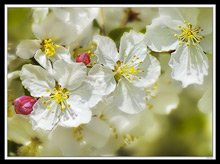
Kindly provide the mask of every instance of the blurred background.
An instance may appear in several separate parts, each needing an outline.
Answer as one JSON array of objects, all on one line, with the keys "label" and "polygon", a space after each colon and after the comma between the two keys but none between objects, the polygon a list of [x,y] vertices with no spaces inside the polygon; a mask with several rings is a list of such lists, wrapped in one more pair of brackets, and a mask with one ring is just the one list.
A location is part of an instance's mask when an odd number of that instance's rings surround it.
[{"label": "blurred background", "polygon": [[[156,122],[151,128],[146,129],[146,134],[133,144],[129,145],[125,148],[118,151],[117,154],[123,156],[212,156],[212,129],[212,113],[204,113],[199,110],[198,105],[199,100],[201,99],[206,89],[201,89],[195,86],[189,86],[181,91],[178,95],[179,95],[179,104],[176,109],[172,110],[168,115],[154,114]],[[8,8],[8,53],[15,55],[16,47],[20,40],[29,39],[33,39],[34,37],[31,30],[32,17],[31,16],[31,8]],[[9,151],[13,152],[16,148],[16,144],[9,141]],[[111,29],[107,29],[107,32],[111,32]],[[113,20],[109,20],[107,22],[109,23]],[[108,27],[106,22],[105,26]],[[139,28],[140,30],[144,28]]]}]

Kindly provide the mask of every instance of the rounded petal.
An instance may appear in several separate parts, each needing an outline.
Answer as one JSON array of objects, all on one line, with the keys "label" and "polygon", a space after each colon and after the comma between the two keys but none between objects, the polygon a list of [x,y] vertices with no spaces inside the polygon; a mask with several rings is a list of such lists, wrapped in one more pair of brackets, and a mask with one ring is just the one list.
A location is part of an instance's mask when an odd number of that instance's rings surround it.
[{"label": "rounded petal", "polygon": [[52,70],[52,64],[50,59],[46,56],[44,52],[40,51],[42,50],[40,48],[36,53],[34,57],[37,62],[50,73],[54,72]]},{"label": "rounded petal", "polygon": [[61,45],[65,45],[69,44],[75,40],[77,39],[78,35],[76,35],[78,30],[77,29],[76,27],[71,24],[67,23],[64,22],[60,20],[51,12],[52,13],[49,13],[41,23],[33,23],[32,26],[32,30],[34,34],[38,39],[43,40],[48,39],[52,39],[57,44]]},{"label": "rounded petal", "polygon": [[[60,147],[64,156],[77,156],[80,149],[80,142],[77,142],[77,140],[73,138],[73,128],[69,128],[63,127],[58,125],[50,134],[49,137],[49,141],[53,144]],[[65,133],[65,137],[64,139],[64,135]]]},{"label": "rounded petal", "polygon": [[101,94],[104,95],[106,95],[110,93],[115,90],[116,84],[116,82],[114,78],[115,73],[110,69],[107,67],[102,66],[97,64],[89,71],[88,75],[88,79],[90,82],[90,83],[94,88],[97,91]]},{"label": "rounded petal", "polygon": [[23,66],[20,75],[20,77],[22,81],[23,86],[30,91],[30,92],[33,97],[41,97],[42,95],[47,96],[49,96],[50,93],[45,91],[48,87],[51,91],[53,89],[55,85],[55,81],[52,75],[50,74],[45,70],[42,67],[34,65],[28,64]]},{"label": "rounded petal", "polygon": [[[162,16],[155,19],[153,19],[152,24],[146,27],[147,30],[145,36],[145,41],[147,46],[154,51],[160,52],[163,51],[169,51],[175,49],[176,49],[177,46],[179,42],[178,39],[173,35],[180,33],[180,28],[179,30],[177,24],[181,24],[180,23],[179,21],[173,21],[170,17],[166,16]],[[170,23],[170,24],[168,23],[169,21]]]},{"label": "rounded petal", "polygon": [[[59,120],[59,116],[61,111],[61,106],[55,103],[55,101],[51,101],[46,104],[43,104],[43,101],[47,101],[48,99],[49,98],[45,97],[38,100],[33,107],[33,111],[30,115],[30,119],[32,123],[32,126],[34,130],[39,128],[45,130],[52,130],[57,124]],[[47,106],[50,106],[50,109],[47,109]],[[55,112],[52,112],[53,111]]]},{"label": "rounded petal", "polygon": [[93,41],[97,44],[97,48],[95,52],[94,53],[98,58],[98,63],[103,64],[103,65],[108,67],[112,69],[114,69],[114,66],[117,61],[119,56],[118,55],[117,49],[115,44],[113,40],[108,37],[103,36],[99,35],[95,35],[97,36],[94,36]]},{"label": "rounded petal", "polygon": [[33,57],[37,50],[41,48],[41,41],[39,40],[22,40],[17,47],[16,54],[16,55],[20,57],[20,58],[29,59]]},{"label": "rounded petal", "polygon": [[78,99],[72,99],[70,96],[66,101],[70,106],[71,107],[66,107],[62,112],[60,116],[60,120],[59,125],[66,127],[76,127],[80,125],[81,124],[87,124],[91,119],[92,113],[90,109],[88,104],[84,101],[76,100]]},{"label": "rounded petal", "polygon": [[181,81],[183,87],[187,87],[190,84],[202,84],[203,82],[203,77],[208,74],[208,59],[206,55],[204,53],[202,49],[199,45],[194,46],[192,45],[188,46],[187,47],[185,43],[184,44],[178,47],[175,52],[171,54],[171,58],[169,62],[169,66],[171,67],[172,71],[171,75],[173,79]]},{"label": "rounded petal", "polygon": [[143,110],[144,109],[146,104],[145,99],[145,93],[144,88],[140,88],[136,87],[129,83],[126,79],[122,78],[121,79],[119,82],[119,83],[114,92],[114,101],[117,107],[122,111],[126,113],[132,114],[137,113]]},{"label": "rounded petal", "polygon": [[49,11],[49,9],[47,8],[32,8],[33,12],[32,16],[34,20],[34,23],[39,23],[43,20],[44,20]]},{"label": "rounded petal", "polygon": [[98,118],[93,117],[91,121],[85,126],[82,132],[83,139],[89,144],[97,148],[103,147],[108,140],[108,139],[110,135],[110,129],[108,124],[104,121]]},{"label": "rounded petal", "polygon": [[183,21],[187,21],[185,22],[190,23],[196,25],[197,23],[197,19],[199,12],[200,11],[196,8],[169,8],[163,7],[165,8],[159,8],[159,15],[162,16],[167,16],[171,17],[172,20],[179,20],[183,22]]},{"label": "rounded petal", "polygon": [[[151,85],[156,82],[160,74],[161,68],[158,60],[154,57],[148,54],[143,62],[143,63],[140,64],[139,67],[140,68],[139,71],[135,77],[133,84],[134,86],[139,87],[146,87]],[[140,71],[143,70],[144,70],[144,72]]]},{"label": "rounded petal", "polygon": [[84,100],[89,104],[90,108],[91,107],[95,106],[102,98],[103,95],[102,92],[101,88],[96,87],[95,89],[94,85],[90,84],[90,83],[94,81],[92,81],[87,78],[86,81],[81,84],[78,88],[74,89],[74,91],[72,91],[70,96],[72,97],[70,98]]},{"label": "rounded petal", "polygon": [[[134,65],[139,63],[139,62],[144,60],[146,56],[147,52],[146,46],[143,41],[144,37],[144,34],[135,32],[135,31],[131,30],[128,34],[128,32],[125,32],[121,38],[120,42],[119,55],[119,60],[123,60],[123,63],[127,64],[128,66],[130,65]],[[126,54],[126,58],[125,56]],[[132,64],[131,62],[132,60]]]},{"label": "rounded petal", "polygon": [[204,36],[206,37],[202,40],[201,41],[200,46],[202,47],[203,51],[206,51],[204,52],[212,54],[213,52],[213,35],[211,32],[211,34]]},{"label": "rounded petal", "polygon": [[59,60],[54,63],[54,69],[53,67],[54,72],[54,76],[55,78],[61,86],[62,88],[66,88],[70,91],[71,90],[73,90],[81,85],[84,80],[86,76],[86,66],[82,63],[73,63],[67,62],[63,60]]}]

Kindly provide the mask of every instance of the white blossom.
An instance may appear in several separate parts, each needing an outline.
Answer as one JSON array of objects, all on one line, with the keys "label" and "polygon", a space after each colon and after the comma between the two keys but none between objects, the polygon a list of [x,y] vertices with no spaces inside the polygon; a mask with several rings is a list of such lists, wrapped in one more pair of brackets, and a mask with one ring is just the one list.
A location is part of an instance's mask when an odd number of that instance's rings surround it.
[{"label": "white blossom", "polygon": [[151,25],[147,26],[146,39],[146,44],[154,51],[160,52],[165,51],[176,50],[171,55],[169,66],[173,69],[171,74],[174,79],[182,82],[182,86],[186,87],[190,84],[203,84],[203,77],[208,74],[208,60],[206,55],[203,51],[210,51],[212,48],[212,40],[211,42],[212,30],[211,22],[212,14],[212,9],[182,8],[159,8],[159,17],[154,19],[153,20]]},{"label": "white blossom", "polygon": [[110,38],[98,35],[94,37],[93,41],[96,43],[97,47],[94,53],[97,57],[97,61],[99,64],[95,65],[89,72],[89,76],[93,77],[99,81],[104,81],[103,85],[99,86],[103,88],[103,94],[106,95],[114,91],[114,101],[118,108],[123,111],[127,113],[137,113],[145,108],[145,94],[144,87],[150,85],[155,82],[160,74],[160,67],[159,63],[155,58],[148,54],[145,44],[142,42],[143,38],[143,34],[132,31],[124,33],[120,40],[119,54],[115,44]]}]

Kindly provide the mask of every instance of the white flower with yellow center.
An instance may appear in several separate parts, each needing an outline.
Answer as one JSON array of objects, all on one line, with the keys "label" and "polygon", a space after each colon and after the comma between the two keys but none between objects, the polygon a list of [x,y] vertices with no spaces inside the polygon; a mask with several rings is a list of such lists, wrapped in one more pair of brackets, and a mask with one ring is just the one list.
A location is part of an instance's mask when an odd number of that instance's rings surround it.
[{"label": "white flower with yellow center", "polygon": [[[103,88],[103,93],[101,94],[107,95],[114,91],[114,101],[119,109],[127,113],[137,113],[144,109],[145,105],[145,94],[144,87],[150,85],[155,82],[160,74],[160,66],[158,61],[153,57],[147,53],[146,45],[142,42],[144,34],[138,33],[134,32],[136,31],[130,31],[129,33],[125,32],[121,38],[119,50],[119,54],[115,44],[110,38],[98,35],[94,37],[93,41],[96,43],[97,47],[94,53],[98,57],[97,64],[89,71],[89,76],[97,79],[97,84],[101,88]],[[102,85],[98,84],[100,80],[103,81]]]},{"label": "white flower with yellow center", "polygon": [[202,84],[204,76],[208,74],[208,60],[206,55],[204,52],[212,53],[212,9],[206,8],[196,9],[198,8],[160,8],[159,13],[160,17],[153,19],[152,24],[146,27],[147,28],[146,37],[146,43],[149,47],[151,49],[158,52],[176,50],[171,55],[169,66],[173,69],[171,74],[173,79],[181,81],[183,87],[187,87],[190,84]]},{"label": "white flower with yellow center", "polygon": [[33,112],[29,115],[34,129],[39,128],[46,130],[52,130],[56,125],[60,125],[66,127],[76,127],[81,124],[90,122],[91,116],[91,112],[88,103],[83,100],[83,95],[79,92],[82,87],[84,95],[85,90],[82,86],[85,79],[87,70],[85,65],[81,63],[73,63],[67,62],[63,60],[59,60],[53,64],[53,75],[49,73],[44,69],[42,67],[29,64],[23,66],[20,76],[23,86],[30,91],[30,94],[34,97],[39,97],[38,101],[37,101],[33,107]]},{"label": "white flower with yellow center", "polygon": [[[68,47],[72,42],[76,42],[82,38],[82,34],[83,36],[86,28],[87,29],[90,24],[86,23],[80,23],[84,21],[82,18],[86,17],[86,15],[91,13],[86,13],[82,16],[80,11],[76,10],[74,17],[78,17],[76,18],[82,21],[80,22],[75,22],[78,24],[75,24],[68,22],[61,21],[53,12],[48,13],[39,23],[34,22],[32,25],[32,29],[34,36],[38,39],[32,40],[25,40],[21,41],[17,48],[16,55],[22,58],[27,59],[34,57],[37,62],[47,70],[52,71],[52,67],[51,62],[53,63],[58,60],[63,59],[69,61],[71,60],[71,55],[69,52]],[[91,17],[90,23],[95,18]]]}]

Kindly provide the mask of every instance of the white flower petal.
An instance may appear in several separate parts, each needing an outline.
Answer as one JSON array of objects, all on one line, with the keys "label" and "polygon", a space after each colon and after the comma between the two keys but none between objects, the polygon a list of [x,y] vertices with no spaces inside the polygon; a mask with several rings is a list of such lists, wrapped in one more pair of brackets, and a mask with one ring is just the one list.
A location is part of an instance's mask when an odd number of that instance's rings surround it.
[{"label": "white flower petal", "polygon": [[196,25],[197,23],[197,19],[199,12],[200,11],[196,8],[168,8],[164,7],[166,8],[159,8],[159,15],[162,16],[170,16],[171,18],[171,19],[175,20],[186,21],[188,23],[190,23]]},{"label": "white flower petal", "polygon": [[76,35],[77,31],[76,27],[71,24],[67,23],[64,22],[58,19],[53,13],[49,13],[46,17],[40,24],[37,23],[33,23],[32,26],[32,30],[34,34],[37,38],[41,40],[52,39],[53,42],[54,40],[56,44],[64,45],[69,44],[75,40],[77,39],[78,35]]},{"label": "white flower petal", "polygon": [[212,33],[213,25],[212,27],[213,23],[213,8],[199,8],[199,12],[200,11],[198,16],[198,20],[197,24],[204,30],[201,32],[203,35],[207,35]]},{"label": "white flower petal", "polygon": [[37,62],[50,73],[53,73],[52,66],[52,64],[50,58],[46,56],[44,52],[40,51],[42,50],[41,49],[37,50],[37,51],[34,57]]},{"label": "white flower petal", "polygon": [[[80,142],[76,142],[78,141],[73,137],[73,128],[68,128],[60,126],[57,126],[56,129],[55,129],[50,133],[49,137],[49,141],[53,144],[59,146],[62,151],[63,155],[66,156],[77,156],[80,149]],[[65,133],[65,138],[64,136]]]},{"label": "white flower petal", "polygon": [[80,86],[81,84],[84,80],[86,76],[86,72],[87,70],[86,66],[82,63],[73,63],[67,62],[63,60],[58,60],[60,61],[56,61],[53,66],[54,68],[53,67],[54,72],[54,76],[55,78],[62,87],[63,88],[67,88],[69,91],[74,89]]},{"label": "white flower petal", "polygon": [[121,79],[119,82],[119,83],[114,92],[114,101],[117,107],[122,111],[126,113],[132,114],[137,113],[143,110],[145,107],[146,102],[145,101],[145,93],[144,88],[139,88],[134,86],[128,82],[129,81],[121,77]]},{"label": "white flower petal", "polygon": [[98,64],[97,64],[89,71],[88,76],[88,80],[90,83],[94,88],[94,92],[97,94],[99,93],[101,95],[106,95],[110,93],[115,90],[116,84],[116,82],[114,78],[115,73],[110,69],[107,67],[102,66]]},{"label": "white flower petal", "polygon": [[103,147],[107,141],[109,136],[110,136],[110,129],[108,124],[104,121],[98,118],[93,117],[91,121],[83,128],[82,134],[84,141],[85,141],[89,144],[97,148]]},{"label": "white flower petal", "polygon": [[17,47],[16,54],[16,55],[20,57],[20,58],[29,59],[33,57],[37,50],[41,48],[41,41],[39,40],[22,40]]},{"label": "white flower petal", "polygon": [[42,95],[47,96],[49,96],[50,93],[45,91],[48,87],[51,91],[53,89],[55,85],[55,81],[51,74],[50,74],[45,70],[42,67],[29,64],[23,66],[20,75],[20,77],[22,81],[23,86],[30,91],[31,95],[35,97],[41,97]]},{"label": "white flower petal", "polygon": [[62,112],[60,116],[60,120],[59,125],[66,127],[76,127],[80,125],[80,124],[84,124],[88,123],[91,119],[92,113],[90,110],[89,106],[85,101],[81,101],[70,97],[65,101],[70,105],[70,107],[66,107]]},{"label": "white flower petal", "polygon": [[[158,60],[154,57],[148,54],[143,62],[143,63],[140,64],[139,67],[140,68],[138,73],[137,74],[134,79],[133,85],[137,87],[146,87],[151,85],[156,82],[160,74],[161,68]],[[144,70],[144,72],[141,71]],[[140,77],[141,79],[138,78]]]},{"label": "white flower petal", "polygon": [[52,56],[49,58],[51,59],[53,63],[57,60],[63,59],[67,61],[71,61],[71,54],[70,54],[68,49],[62,46],[59,47],[61,48],[55,48],[56,53]]},{"label": "white flower petal", "polygon": [[94,36],[93,41],[97,44],[97,48],[95,52],[94,52],[95,54],[98,58],[98,63],[103,64],[103,65],[108,67],[112,69],[114,69],[114,66],[117,61],[119,56],[118,55],[117,49],[115,44],[113,40],[107,37],[99,35],[95,35],[97,36]]},{"label": "white flower petal", "polygon": [[[124,61],[122,62],[126,64],[129,66],[130,65],[134,65],[145,59],[147,52],[146,46],[143,42],[144,34],[135,32],[136,31],[131,30],[128,34],[128,32],[125,32],[121,38],[120,42],[119,53],[119,59]],[[124,56],[126,55],[127,57]],[[132,60],[132,64],[131,62]]]},{"label": "white flower petal", "polygon": [[74,91],[72,91],[70,97],[71,95],[71,98],[75,99],[79,99],[87,101],[87,102],[91,108],[92,107],[95,106],[102,98],[102,93],[101,95],[102,91],[101,88],[96,87],[95,89],[90,83],[94,81],[92,81],[87,78],[86,81],[81,84],[78,88],[74,89]]},{"label": "white flower petal", "polygon": [[[61,111],[61,106],[54,101],[50,101],[46,104],[43,104],[43,101],[47,101],[49,99],[46,97],[40,99],[34,104],[32,113],[30,115],[30,119],[32,122],[32,126],[34,130],[39,128],[45,130],[52,130],[57,124],[59,120],[59,116]],[[50,106],[50,109],[47,109],[47,106]],[[54,111],[53,113],[51,112]]]},{"label": "white flower petal", "polygon": [[11,140],[19,144],[25,144],[29,142],[30,138],[29,132],[30,130],[33,136],[37,133],[34,131],[33,131],[30,123],[28,118],[24,117],[20,115],[15,115],[10,119],[8,119],[7,126],[7,137]]},{"label": "white flower petal", "polygon": [[43,20],[44,20],[49,11],[49,9],[47,8],[32,8],[33,12],[32,16],[34,20],[34,23],[39,23]]},{"label": "white flower petal", "polygon": [[208,35],[205,35],[205,37],[202,41],[201,39],[200,46],[202,47],[203,51],[206,51],[204,52],[212,54],[213,52],[213,34],[212,33]]},{"label": "white flower petal", "polygon": [[203,82],[203,77],[208,74],[208,59],[206,55],[204,53],[202,49],[199,45],[194,46],[191,44],[190,46],[186,46],[185,42],[184,44],[178,47],[175,52],[171,54],[171,58],[169,62],[169,65],[172,69],[172,74],[171,74],[173,79],[181,81],[183,87],[187,87],[190,84],[202,84]]},{"label": "white flower petal", "polygon": [[[159,17],[155,19],[153,19],[152,24],[146,27],[147,31],[145,35],[146,45],[151,49],[154,51],[158,51],[159,52],[163,51],[167,51],[171,50],[176,49],[177,45],[178,45],[179,41],[174,35],[180,33],[179,28],[178,30],[177,22],[173,21],[172,20],[171,18],[167,16],[162,16],[164,17]],[[169,23],[170,21],[170,25]]]}]

